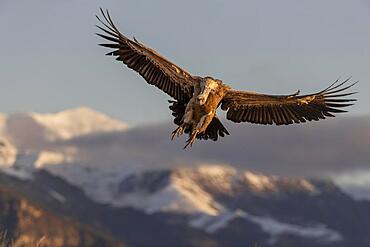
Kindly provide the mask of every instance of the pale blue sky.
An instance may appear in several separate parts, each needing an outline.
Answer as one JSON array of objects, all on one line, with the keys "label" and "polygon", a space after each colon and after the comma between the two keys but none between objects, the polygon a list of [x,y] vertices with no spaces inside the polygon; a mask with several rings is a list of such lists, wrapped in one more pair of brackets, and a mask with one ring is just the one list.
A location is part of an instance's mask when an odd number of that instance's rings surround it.
[{"label": "pale blue sky", "polygon": [[354,80],[361,80],[356,90],[360,91],[357,105],[351,108],[351,114],[370,114],[370,0],[315,0],[245,1],[189,0],[185,1],[163,0],[150,1],[130,0],[63,0],[0,0],[0,29],[1,33],[0,58],[0,99],[2,112],[22,112],[27,111],[52,112],[82,105],[91,107],[123,120],[133,125],[167,120],[171,118],[167,103],[168,96],[155,88],[147,85],[139,76],[110,57],[103,56],[108,51],[96,44],[102,41],[95,35],[97,22],[94,15],[98,13],[99,7],[108,8],[121,31],[130,37],[134,36],[195,75],[211,75],[236,88],[276,94],[293,92],[300,88],[303,93],[320,90],[340,76],[353,76]]}]

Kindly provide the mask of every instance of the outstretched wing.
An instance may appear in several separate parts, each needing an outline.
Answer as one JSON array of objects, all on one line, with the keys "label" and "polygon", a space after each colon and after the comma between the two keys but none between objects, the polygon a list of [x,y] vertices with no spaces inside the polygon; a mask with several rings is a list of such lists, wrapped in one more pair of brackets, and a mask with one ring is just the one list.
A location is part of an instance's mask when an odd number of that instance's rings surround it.
[{"label": "outstretched wing", "polygon": [[112,43],[100,44],[102,46],[114,49],[115,50],[106,54],[107,55],[112,55],[117,57],[116,60],[121,61],[129,67],[137,72],[150,84],[154,85],[174,98],[181,102],[187,102],[192,97],[195,80],[189,73],[172,63],[152,49],[140,43],[134,38],[134,40],[130,40],[121,33],[119,31],[114,24],[107,10],[106,13],[100,8],[104,21],[97,16],[96,16],[103,26],[96,26],[105,34],[96,34]]},{"label": "outstretched wing", "polygon": [[338,79],[327,88],[317,93],[306,95],[299,95],[299,90],[297,93],[289,95],[267,95],[250,92],[231,90],[227,92],[222,101],[221,106],[222,110],[228,110],[227,115],[227,119],[236,122],[247,122],[259,124],[267,124],[286,125],[296,123],[300,123],[308,121],[323,119],[327,117],[334,117],[333,113],[341,113],[347,111],[340,109],[354,104],[350,103],[357,100],[345,98],[356,93],[354,92],[344,92],[358,82],[347,85],[350,78],[338,84]]}]

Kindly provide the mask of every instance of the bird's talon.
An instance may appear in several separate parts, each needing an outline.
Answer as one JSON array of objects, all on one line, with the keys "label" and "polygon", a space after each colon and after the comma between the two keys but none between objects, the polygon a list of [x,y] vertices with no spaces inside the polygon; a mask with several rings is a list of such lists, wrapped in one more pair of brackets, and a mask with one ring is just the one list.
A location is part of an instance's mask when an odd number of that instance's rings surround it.
[{"label": "bird's talon", "polygon": [[199,130],[194,130],[189,138],[186,142],[187,143],[184,148],[184,149],[190,145],[191,148],[196,139],[197,135],[199,132]]},{"label": "bird's talon", "polygon": [[185,129],[181,126],[180,126],[172,132],[171,140],[173,140],[176,135],[178,137],[183,134],[184,130]]}]

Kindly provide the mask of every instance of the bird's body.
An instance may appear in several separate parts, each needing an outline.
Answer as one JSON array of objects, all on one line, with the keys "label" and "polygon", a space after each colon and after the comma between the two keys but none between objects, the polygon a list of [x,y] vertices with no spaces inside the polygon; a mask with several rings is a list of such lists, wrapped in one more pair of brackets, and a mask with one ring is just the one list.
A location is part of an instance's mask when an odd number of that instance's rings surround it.
[{"label": "bird's body", "polygon": [[219,80],[209,77],[202,78],[202,77],[196,77],[196,83],[194,84],[193,95],[186,105],[185,111],[180,124],[178,128],[173,132],[172,139],[176,136],[181,135],[187,128],[190,133],[190,137],[187,144],[192,144],[196,138],[198,134],[203,135],[206,133],[207,128],[210,124],[214,118],[218,119],[216,116],[216,111],[220,103],[223,98],[229,87],[225,85]]},{"label": "bird's body", "polygon": [[115,26],[108,12],[101,12],[105,22],[98,18],[105,28],[98,26],[105,34],[97,34],[111,43],[101,45],[115,50],[106,54],[116,56],[116,60],[121,61],[129,67],[139,73],[148,83],[157,87],[175,99],[171,103],[170,108],[173,112],[174,120],[178,127],[172,134],[172,138],[187,132],[190,136],[185,147],[193,144],[196,139],[210,139],[216,141],[219,137],[229,133],[216,115],[216,111],[219,106],[227,112],[226,118],[234,122],[248,122],[258,124],[269,124],[284,125],[314,121],[328,117],[334,117],[333,113],[346,112],[338,108],[350,106],[355,99],[344,98],[355,93],[345,91],[356,83],[347,85],[349,79],[342,82],[336,81],[324,90],[313,94],[299,95],[299,91],[293,94],[285,95],[268,95],[245,91],[237,91],[226,85],[222,81],[208,76],[204,77],[194,76],[171,62],[155,51],[139,42],[135,38],[131,40],[124,36]]}]

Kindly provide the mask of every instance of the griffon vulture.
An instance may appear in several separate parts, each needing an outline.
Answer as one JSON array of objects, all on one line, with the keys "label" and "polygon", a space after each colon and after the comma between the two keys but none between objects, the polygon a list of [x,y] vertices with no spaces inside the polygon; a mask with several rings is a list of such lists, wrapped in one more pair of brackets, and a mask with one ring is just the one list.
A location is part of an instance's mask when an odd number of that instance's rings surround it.
[{"label": "griffon vulture", "polygon": [[227,112],[226,118],[236,123],[245,122],[268,125],[287,125],[295,123],[303,123],[307,121],[317,121],[346,111],[340,108],[350,106],[355,99],[346,98],[355,93],[345,91],[357,83],[349,83],[349,78],[340,83],[338,79],[324,90],[312,94],[300,95],[299,91],[293,94],[285,95],[269,95],[246,91],[235,90],[218,79],[213,78],[209,76],[203,77],[193,75],[171,62],[152,49],[139,42],[135,38],[129,39],[118,30],[111,18],[108,11],[104,12],[101,8],[102,19],[97,16],[102,26],[96,26],[104,33],[96,34],[111,42],[100,45],[114,50],[106,54],[115,56],[117,61],[121,61],[129,67],[139,73],[148,83],[157,87],[173,98],[170,108],[173,112],[174,122],[178,126],[172,133],[172,138],[188,132],[189,137],[184,148],[193,144],[196,138],[216,141],[219,136],[223,137],[229,133],[216,115],[216,110],[219,106]]}]

